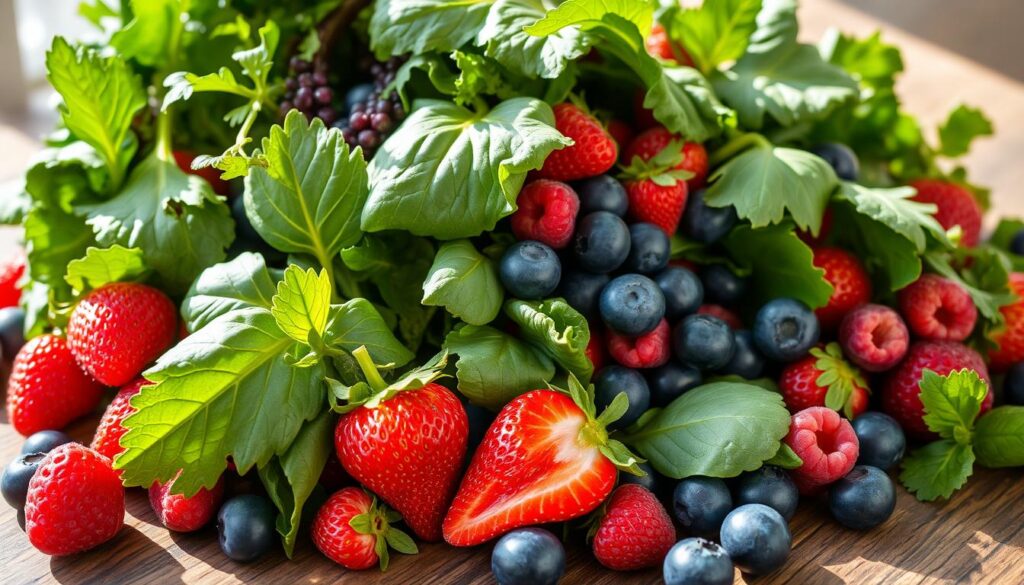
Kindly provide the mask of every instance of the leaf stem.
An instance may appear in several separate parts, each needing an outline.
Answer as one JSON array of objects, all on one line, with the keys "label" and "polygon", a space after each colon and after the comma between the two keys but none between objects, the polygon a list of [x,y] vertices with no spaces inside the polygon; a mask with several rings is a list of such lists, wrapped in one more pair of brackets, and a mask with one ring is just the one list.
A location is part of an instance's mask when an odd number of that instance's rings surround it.
[{"label": "leaf stem", "polygon": [[167,162],[173,161],[173,147],[171,137],[171,117],[169,111],[162,111],[157,116],[157,124],[155,153],[157,158],[162,161]]},{"label": "leaf stem", "polygon": [[753,147],[766,148],[770,148],[771,144],[765,137],[757,133],[747,133],[734,138],[718,149],[709,157],[710,166],[715,167],[739,154],[743,151]]},{"label": "leaf stem", "polygon": [[366,381],[374,391],[380,392],[388,388],[387,382],[383,379],[377,367],[374,363],[365,346],[361,346],[352,352],[352,353],[364,375]]}]

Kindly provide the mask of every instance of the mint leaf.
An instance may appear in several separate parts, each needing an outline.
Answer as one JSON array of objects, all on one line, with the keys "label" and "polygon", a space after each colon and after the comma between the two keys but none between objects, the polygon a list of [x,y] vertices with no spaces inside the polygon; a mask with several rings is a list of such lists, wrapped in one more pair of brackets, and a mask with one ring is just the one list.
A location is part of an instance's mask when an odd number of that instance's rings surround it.
[{"label": "mint leaf", "polygon": [[277,289],[276,283],[283,277],[280,271],[269,270],[262,255],[246,251],[230,261],[212,266],[203,271],[192,285],[182,304],[181,313],[189,331],[197,331],[221,315],[237,309],[255,307],[270,309]]},{"label": "mint leaf", "polygon": [[931,370],[924,370],[920,385],[920,398],[923,404],[925,413],[923,419],[929,429],[946,439],[951,439],[962,444],[970,444],[974,422],[989,391],[988,384],[973,371],[964,369],[952,372],[945,376],[940,376]]},{"label": "mint leaf", "polygon": [[979,464],[989,468],[1012,467],[1024,467],[1024,406],[1003,405],[990,411],[979,418],[975,424],[974,448]]},{"label": "mint leaf", "polygon": [[575,29],[563,29],[548,36],[538,37],[526,33],[524,29],[545,17],[548,7],[557,3],[546,0],[498,0],[490,10],[477,38],[477,44],[486,47],[485,54],[510,69],[528,77],[556,78],[563,73],[568,65],[586,53],[588,47],[581,32]]},{"label": "mint leaf", "polygon": [[722,242],[732,258],[743,269],[749,270],[757,300],[762,303],[775,298],[788,297],[799,299],[812,308],[822,307],[828,304],[833,288],[825,278],[825,272],[813,264],[813,251],[796,234],[790,225],[778,225],[754,230],[745,224],[733,230]]},{"label": "mint leaf", "polygon": [[117,244],[109,248],[88,247],[85,257],[68,262],[65,279],[74,290],[80,292],[99,287],[108,283],[137,279],[146,274],[147,270],[141,249],[135,248],[125,248]]},{"label": "mint leaf", "polygon": [[698,8],[691,8],[678,11],[670,29],[673,37],[680,41],[701,71],[708,73],[722,64],[737,60],[744,54],[750,37],[756,28],[756,18],[762,7],[762,0],[707,0]]},{"label": "mint leaf", "polygon": [[491,327],[466,325],[448,334],[443,345],[446,350],[459,356],[457,367],[458,391],[473,403],[496,411],[514,398],[527,391],[546,387],[555,374],[555,367],[547,356],[516,338]]},{"label": "mint leaf", "polygon": [[447,0],[378,0],[374,5],[369,25],[370,45],[379,59],[385,60],[391,56],[410,53],[417,55],[433,51],[449,52],[459,48],[474,39],[484,24],[494,0],[470,0],[455,2]]},{"label": "mint leaf", "polygon": [[777,454],[781,440],[789,431],[790,417],[779,394],[744,383],[718,382],[692,389],[673,401],[636,432],[623,439],[646,458],[659,473],[677,479],[698,475],[714,477],[733,477],[745,471],[753,471]]},{"label": "mint leaf", "polygon": [[413,360],[414,354],[396,339],[390,328],[373,305],[365,299],[354,299],[345,303],[331,306],[330,319],[325,336],[325,343],[330,347],[338,347],[349,353],[364,345],[375,363],[402,366]]},{"label": "mint leaf", "polygon": [[183,26],[182,11],[185,4],[179,0],[131,0],[131,20],[111,36],[110,43],[124,59],[133,59],[143,65],[151,67],[164,66],[169,59],[179,57],[168,53],[174,47],[172,37],[181,34]]},{"label": "mint leaf", "polygon": [[949,439],[944,439],[929,444],[912,452],[903,462],[900,482],[921,501],[933,501],[938,498],[949,498],[954,492],[962,487],[973,472],[974,454],[970,444],[961,444]]},{"label": "mint leaf", "polygon": [[326,329],[332,292],[332,284],[325,269],[317,273],[312,267],[304,271],[293,264],[285,270],[283,278],[278,284],[276,294],[272,300],[271,312],[283,332],[297,341],[305,343],[310,339],[310,334],[315,332],[321,339]]},{"label": "mint leaf", "polygon": [[472,325],[484,325],[493,321],[498,314],[504,299],[504,290],[498,277],[498,273],[493,261],[481,253],[467,240],[458,240],[442,244],[423,285],[423,304],[433,306],[443,306],[453,315]]},{"label": "mint leaf", "polygon": [[585,318],[562,299],[556,298],[540,301],[509,300],[505,305],[504,310],[506,315],[520,327],[520,336],[576,377],[583,384],[588,383],[593,372],[593,365],[585,353],[590,337],[589,327]]},{"label": "mint leaf", "polygon": [[886,224],[856,210],[852,203],[842,199],[831,205],[834,212],[833,232],[836,239],[862,259],[870,273],[877,275],[884,281],[888,289],[894,291],[899,290],[916,281],[922,273],[922,262],[916,245],[906,237],[895,231]]},{"label": "mint leaf", "polygon": [[470,237],[492,229],[498,220],[514,212],[516,198],[529,170],[539,169],[550,152],[571,142],[554,129],[553,113],[547,104],[532,98],[514,98],[500,103],[487,113],[476,113],[450,102],[431,100],[417,101],[410,116],[379,149],[369,169],[372,188],[362,215],[362,228],[370,232],[399,229],[440,239]]},{"label": "mint leaf", "polygon": [[838,197],[847,200],[853,204],[857,212],[885,225],[894,231],[911,241],[919,252],[924,252],[927,244],[926,234],[943,243],[946,238],[945,231],[933,216],[938,209],[934,204],[920,203],[911,199],[917,194],[912,187],[900,187],[888,189],[864,187],[855,183],[843,181],[841,185]]},{"label": "mint leaf", "polygon": [[943,155],[949,157],[959,157],[968,153],[972,142],[975,138],[993,135],[994,131],[991,121],[979,110],[965,105],[960,105],[952,111],[947,119],[939,128],[940,147],[939,152]]}]

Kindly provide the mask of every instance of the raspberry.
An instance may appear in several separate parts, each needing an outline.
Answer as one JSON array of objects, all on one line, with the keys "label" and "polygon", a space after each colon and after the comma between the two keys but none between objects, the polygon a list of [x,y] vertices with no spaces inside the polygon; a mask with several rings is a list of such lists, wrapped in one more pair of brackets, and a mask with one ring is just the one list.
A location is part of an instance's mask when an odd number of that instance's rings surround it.
[{"label": "raspberry", "polygon": [[136,395],[147,382],[144,378],[138,378],[121,389],[108,406],[96,430],[91,444],[91,448],[112,460],[124,450],[119,441],[126,431],[122,424],[125,418],[135,412],[130,403],[131,398]]},{"label": "raspberry", "polygon": [[833,287],[833,292],[827,305],[815,311],[822,328],[830,330],[838,326],[848,312],[870,301],[872,292],[871,281],[861,262],[853,255],[841,249],[825,247],[814,251],[813,264],[825,271],[825,278]]},{"label": "raspberry", "polygon": [[93,450],[76,443],[69,443],[60,446],[49,453],[31,480],[25,509],[27,534],[32,545],[45,554],[55,556],[68,555],[91,549],[113,538],[124,524],[124,489],[117,473],[113,470],[110,460]]},{"label": "raspberry", "polygon": [[614,166],[618,158],[618,146],[613,138],[596,118],[574,103],[561,103],[553,107],[556,129],[565,136],[573,140],[575,144],[553,152],[548,156],[538,174],[542,178],[564,181],[578,180],[603,174]]},{"label": "raspberry", "polygon": [[839,339],[845,355],[858,366],[868,372],[882,372],[890,369],[900,362],[906,354],[910,341],[909,333],[902,319],[896,311],[883,305],[869,304],[855,309],[846,316],[840,328]]},{"label": "raspberry", "polygon": [[990,352],[989,356],[993,370],[997,372],[1004,372],[1016,363],[1024,361],[1024,273],[1012,273],[1008,282],[1012,293],[1018,297],[1017,301],[1000,309],[1006,321],[1005,329],[994,333],[991,337],[993,341],[999,344],[999,348]]},{"label": "raspberry", "polygon": [[911,186],[918,190],[913,200],[924,203],[930,203],[938,206],[934,218],[947,230],[959,225],[963,232],[962,243],[968,247],[976,246],[979,242],[983,219],[981,208],[973,194],[962,186],[941,180],[931,179],[921,179],[912,182]]},{"label": "raspberry", "polygon": [[651,368],[658,367],[667,363],[670,357],[671,345],[671,336],[669,323],[663,318],[658,325],[651,331],[636,337],[624,335],[613,331],[608,331],[608,348],[611,355],[619,364],[631,368]]},{"label": "raspberry", "polygon": [[812,495],[821,488],[842,478],[855,466],[859,453],[859,442],[850,422],[831,409],[823,407],[811,407],[792,415],[790,430],[784,441],[804,461],[801,466],[790,472],[802,495]]},{"label": "raspberry", "polygon": [[609,500],[604,514],[598,522],[593,541],[594,555],[600,563],[609,569],[623,571],[636,570],[660,565],[675,542],[675,528],[667,512],[654,494],[645,487],[635,484],[625,484],[616,489]]},{"label": "raspberry", "polygon": [[899,301],[901,311],[914,334],[926,340],[963,341],[972,333],[977,320],[977,310],[968,292],[958,283],[934,274],[926,274],[900,292]]},{"label": "raspberry", "polygon": [[154,483],[149,490],[149,499],[153,510],[167,529],[176,532],[192,532],[198,530],[209,523],[219,508],[223,495],[223,480],[218,480],[213,489],[209,490],[202,488],[194,496],[186,497],[182,494],[170,493],[175,479],[164,484]]},{"label": "raspberry", "polygon": [[741,320],[735,312],[720,305],[714,304],[706,304],[698,307],[697,314],[701,314],[713,316],[720,319],[726,323],[731,329],[735,330],[742,329],[743,325]]},{"label": "raspberry", "polygon": [[528,184],[521,191],[517,200],[518,209],[511,217],[512,231],[519,240],[533,240],[541,242],[555,249],[564,248],[572,238],[575,227],[575,220],[580,204],[578,196],[570,186],[560,182],[540,178]]}]

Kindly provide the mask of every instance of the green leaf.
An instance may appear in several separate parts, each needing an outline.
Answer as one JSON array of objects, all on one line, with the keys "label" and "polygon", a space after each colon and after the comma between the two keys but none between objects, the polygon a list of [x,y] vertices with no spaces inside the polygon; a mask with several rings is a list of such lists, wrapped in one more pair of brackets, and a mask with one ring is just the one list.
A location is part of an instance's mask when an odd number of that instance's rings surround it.
[{"label": "green leaf", "polygon": [[838,197],[852,203],[857,212],[883,224],[912,242],[918,252],[924,252],[927,244],[926,236],[929,235],[941,242],[946,240],[945,231],[934,217],[937,207],[932,204],[916,202],[912,199],[916,194],[916,190],[911,187],[900,187],[888,189],[864,187],[855,183],[843,181],[841,185]]},{"label": "green leaf", "polygon": [[970,444],[974,422],[989,391],[988,384],[974,371],[965,369],[951,372],[945,376],[940,376],[933,371],[925,369],[920,384],[920,398],[925,410],[923,419],[929,429],[945,439],[950,439],[963,444]]},{"label": "green leaf", "polygon": [[273,298],[271,312],[283,332],[297,341],[307,343],[311,333],[315,332],[321,338],[327,326],[332,290],[332,284],[325,269],[317,273],[312,267],[304,271],[299,267],[292,265],[285,270],[283,279],[278,283],[276,294]]},{"label": "green leaf", "polygon": [[644,35],[652,29],[655,3],[649,0],[566,0],[555,9],[548,12],[545,17],[526,29],[527,34],[538,36],[551,35],[569,26],[579,25],[583,30],[589,31],[602,24],[606,16],[611,14],[632,25]]},{"label": "green leaf", "polygon": [[899,290],[916,281],[922,273],[922,262],[917,248],[913,242],[891,228],[886,224],[857,211],[855,207],[844,199],[834,203],[832,207],[834,214],[833,230],[836,240],[863,260],[870,273],[878,275],[884,280],[885,288],[894,291]]},{"label": "green leaf", "polygon": [[831,63],[839,66],[855,77],[862,80],[874,88],[893,86],[896,75],[904,70],[902,55],[898,47],[882,42],[880,30],[868,37],[860,39],[844,34],[837,29],[829,29],[819,44],[819,49],[825,59]]},{"label": "green leaf", "polygon": [[[454,96],[457,92],[456,86],[457,76],[450,68],[448,60],[436,54],[411,56],[396,72],[395,80],[390,88],[397,92],[405,109],[410,111],[412,101],[410,96],[414,95],[424,97],[430,88],[442,95]],[[421,70],[425,75],[428,86],[413,74]]]},{"label": "green leaf", "polygon": [[532,98],[514,98],[501,103],[487,113],[477,114],[450,102],[426,100],[416,102],[413,112],[377,152],[369,169],[372,189],[362,213],[362,228],[370,232],[399,229],[440,239],[471,237],[493,228],[498,220],[514,212],[516,198],[529,170],[539,169],[552,150],[571,144],[554,127],[553,113],[547,104]]},{"label": "green leaf", "polygon": [[331,305],[330,319],[325,336],[327,346],[338,347],[349,353],[362,346],[366,347],[374,363],[402,366],[413,360],[414,354],[394,337],[393,333],[372,303],[364,299],[354,299],[340,305]]},{"label": "green leaf", "polygon": [[406,533],[396,529],[389,529],[384,535],[388,545],[395,550],[404,554],[416,554],[419,552],[417,546],[411,537]]},{"label": "green leaf", "polygon": [[580,30],[567,28],[543,37],[533,36],[525,32],[525,28],[544,18],[548,7],[557,3],[547,0],[497,0],[489,12],[477,39],[477,44],[486,47],[485,54],[496,60],[504,66],[525,76],[553,79],[561,75],[569,64],[585,54],[589,48]]},{"label": "green leaf", "polygon": [[178,56],[169,53],[173,45],[172,36],[181,34],[183,3],[179,0],[131,0],[131,20],[111,36],[110,43],[124,59],[135,59],[140,64],[151,67],[164,66],[168,60]]},{"label": "green leaf", "polygon": [[970,264],[960,271],[953,267],[950,256],[934,252],[927,253],[923,258],[930,268],[940,275],[955,281],[966,289],[971,296],[980,314],[987,320],[992,327],[997,327],[1005,321],[1000,309],[1016,300],[1016,296],[1011,293],[1008,284],[1010,267],[1008,258],[991,248],[982,247],[974,250],[958,252],[964,254],[960,265]]},{"label": "green leaf", "polygon": [[780,443],[778,450],[774,456],[765,462],[765,465],[772,465],[786,469],[795,469],[800,467],[804,464],[802,460],[791,447],[784,443]]},{"label": "green leaf", "polygon": [[87,249],[95,243],[92,231],[83,218],[77,216],[59,207],[37,204],[29,212],[24,221],[24,235],[29,266],[28,271],[32,279],[54,287],[68,286],[64,278],[68,264],[84,255]]},{"label": "green leaf", "polygon": [[783,224],[754,230],[746,225],[741,225],[733,230],[722,242],[729,254],[740,267],[750,271],[753,287],[757,300],[762,303],[775,298],[786,297],[799,299],[812,308],[825,307],[834,289],[825,278],[825,272],[813,264],[813,250],[797,236],[790,225]]},{"label": "green leaf", "polygon": [[74,260],[68,263],[65,279],[73,289],[80,292],[99,287],[108,283],[137,279],[146,274],[147,270],[141,249],[135,248],[125,248],[116,244],[109,248],[88,247],[83,258]]},{"label": "green leaf", "polygon": [[991,121],[978,109],[964,105],[960,105],[952,111],[946,121],[939,127],[940,147],[939,152],[943,155],[949,157],[959,157],[967,154],[974,139],[980,137],[993,135],[994,131]]},{"label": "green leaf", "polygon": [[485,325],[494,320],[500,311],[504,295],[504,290],[499,279],[497,270],[492,260],[479,252],[468,240],[458,240],[441,245],[423,287],[423,304],[433,306],[443,306],[453,315],[472,325]]},{"label": "green leaf", "polygon": [[433,51],[445,53],[459,48],[474,39],[482,28],[495,0],[378,0],[374,5],[369,27],[371,48],[382,61],[392,56],[410,53],[417,55]]},{"label": "green leaf", "polygon": [[561,298],[538,301],[508,300],[505,305],[504,310],[507,316],[520,327],[520,336],[575,376],[583,384],[587,384],[593,372],[593,366],[585,352],[590,340],[590,333],[586,319]]},{"label": "green leaf", "polygon": [[702,72],[709,72],[721,65],[738,59],[744,54],[750,37],[756,28],[756,18],[762,7],[762,0],[707,0],[698,8],[685,9],[678,12],[671,28],[673,39],[677,37]]},{"label": "green leaf", "polygon": [[268,270],[262,255],[246,251],[230,261],[212,266],[203,271],[192,285],[182,304],[181,313],[189,331],[197,331],[218,317],[233,310],[250,307],[271,308],[273,296],[277,293],[277,282],[283,276],[277,271]]},{"label": "green leaf", "polygon": [[718,382],[692,389],[673,401],[637,432],[623,439],[637,449],[659,473],[677,479],[698,475],[714,477],[733,477],[745,471],[755,470],[778,453],[780,441],[789,431],[790,417],[780,395],[749,384]]},{"label": "green leaf", "polygon": [[974,448],[979,464],[989,468],[1012,467],[1024,467],[1024,406],[1005,405],[996,408],[981,416],[976,422],[974,438]]},{"label": "green leaf", "polygon": [[446,350],[459,356],[457,367],[458,391],[475,404],[497,410],[514,398],[529,390],[545,388],[555,374],[554,366],[549,358],[518,339],[491,327],[481,327],[467,325],[449,333],[443,346]]},{"label": "green leaf", "polygon": [[1024,222],[1016,218],[1002,218],[992,235],[989,241],[990,245],[1008,255],[1013,266],[1014,271],[1020,272],[1024,272],[1024,256],[1015,254],[1010,251],[1013,240],[1017,234],[1024,230]]},{"label": "green leaf", "polygon": [[720,102],[707,80],[697,70],[687,67],[677,67],[661,66],[659,75],[647,84],[648,89],[642,106],[652,111],[655,118],[669,129],[689,140],[703,142],[718,135],[721,128],[721,120],[731,115],[731,111]]},{"label": "green leaf", "polygon": [[938,498],[948,498],[965,484],[972,473],[975,456],[970,444],[960,444],[947,438],[929,444],[912,452],[903,462],[900,482],[921,501],[933,501]]}]

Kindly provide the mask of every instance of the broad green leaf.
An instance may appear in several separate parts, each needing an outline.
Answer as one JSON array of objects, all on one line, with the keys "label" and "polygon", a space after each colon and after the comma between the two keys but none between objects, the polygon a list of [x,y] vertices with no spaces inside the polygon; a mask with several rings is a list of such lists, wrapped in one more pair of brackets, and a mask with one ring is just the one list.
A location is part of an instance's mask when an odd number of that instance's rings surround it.
[{"label": "broad green leaf", "polygon": [[486,325],[498,316],[504,297],[504,290],[499,279],[497,270],[492,260],[478,251],[468,240],[459,240],[442,244],[423,285],[423,305],[443,306],[453,315],[472,325]]},{"label": "broad green leaf", "polygon": [[164,66],[169,59],[175,59],[179,56],[168,54],[172,47],[172,36],[181,34],[183,26],[182,17],[183,4],[181,0],[131,0],[131,20],[111,36],[110,43],[123,58],[136,60],[143,65],[151,67]]},{"label": "broad green leaf", "polygon": [[271,308],[273,297],[276,293],[277,283],[282,277],[279,271],[269,270],[262,255],[250,252],[246,252],[227,262],[212,266],[203,271],[192,285],[182,304],[181,313],[189,331],[197,331],[218,317],[233,310],[250,307]]},{"label": "broad green leaf", "polygon": [[1010,467],[1024,467],[1024,406],[1005,405],[996,408],[981,416],[975,424],[974,448],[979,464],[991,468]]},{"label": "broad green leaf", "polygon": [[369,27],[371,47],[377,56],[383,60],[391,56],[410,53],[417,55],[433,51],[449,52],[461,47],[475,38],[483,26],[495,0],[378,0],[374,5]]},{"label": "broad green leaf", "polygon": [[[413,95],[422,97],[428,93],[430,87],[440,95],[454,96],[457,92],[456,86],[457,76],[451,69],[448,60],[436,54],[413,55],[397,70],[391,89],[397,92],[405,109],[409,111],[411,107]],[[421,83],[415,72],[424,72],[426,79],[426,83]]]},{"label": "broad green leaf", "polygon": [[900,482],[921,501],[933,501],[938,498],[948,498],[965,484],[973,472],[974,453],[970,444],[961,444],[949,439],[944,439],[929,444],[912,452],[903,462]]},{"label": "broad green leaf", "polygon": [[856,210],[853,204],[844,199],[835,202],[832,207],[834,213],[833,232],[837,241],[856,253],[864,262],[867,269],[881,279],[885,288],[894,291],[899,290],[916,281],[922,273],[922,262],[917,248],[911,240],[895,231],[886,224]]},{"label": "broad green leaf", "polygon": [[952,111],[946,121],[939,127],[940,147],[940,153],[948,157],[958,157],[967,154],[974,139],[983,136],[991,136],[994,132],[993,126],[990,120],[978,109],[964,105],[960,105]]},{"label": "broad green leaf", "polygon": [[678,12],[671,28],[674,37],[679,40],[702,71],[708,72],[725,63],[739,59],[745,52],[750,37],[756,28],[756,18],[762,7],[762,0],[707,0],[698,8],[685,9]]},{"label": "broad green leaf", "polygon": [[941,376],[931,370],[925,369],[920,384],[920,398],[925,410],[923,419],[929,429],[944,438],[954,440],[959,443],[970,444],[974,422],[989,391],[988,383],[979,377],[976,372],[964,369]]},{"label": "broad green leaf", "polygon": [[332,284],[326,270],[322,270],[318,273],[312,268],[304,270],[296,266],[290,266],[285,270],[283,278],[277,285],[277,294],[273,297],[271,311],[282,331],[297,341],[306,343],[313,331],[321,338],[326,330],[332,295]]},{"label": "broad green leaf", "polygon": [[370,302],[364,299],[353,299],[343,304],[331,306],[330,320],[324,340],[328,346],[339,347],[349,353],[362,346],[366,347],[374,362],[381,365],[388,364],[401,367],[411,361],[415,354],[398,341],[377,310]]},{"label": "broad green leaf", "polygon": [[888,189],[864,187],[855,183],[843,181],[838,196],[852,203],[857,212],[883,224],[913,242],[918,252],[924,252],[927,244],[926,235],[931,235],[940,242],[946,240],[945,231],[934,217],[937,207],[932,204],[922,203],[912,200],[917,192],[911,187],[900,187]]},{"label": "broad green leaf", "polygon": [[459,357],[457,364],[458,391],[474,403],[496,411],[514,398],[527,391],[546,387],[555,374],[555,367],[547,356],[516,338],[491,327],[466,325],[448,334],[444,344],[445,349]]},{"label": "broad green leaf", "polygon": [[88,247],[95,244],[92,231],[82,218],[58,207],[37,204],[29,212],[24,221],[24,234],[29,265],[28,271],[32,278],[53,287],[67,286],[64,278],[68,264],[84,255]]},{"label": "broad green leaf", "polygon": [[660,75],[649,85],[643,103],[644,107],[651,110],[655,118],[668,128],[690,140],[702,142],[719,135],[721,126],[720,121],[732,113],[719,101],[707,80],[697,70],[687,67],[675,67],[663,66]]},{"label": "broad green leaf", "polygon": [[738,266],[750,271],[753,289],[757,301],[763,303],[776,298],[787,297],[799,299],[812,308],[824,307],[828,302],[834,289],[825,278],[825,272],[813,264],[813,250],[798,237],[790,225],[785,224],[756,229],[743,225],[734,229],[723,241],[724,246]]},{"label": "broad green leaf", "polygon": [[136,279],[146,274],[147,270],[141,249],[135,248],[125,248],[117,244],[109,248],[102,248],[91,247],[87,249],[84,257],[68,263],[65,279],[74,290],[81,292],[109,283]]},{"label": "broad green leaf", "polygon": [[556,78],[561,75],[568,65],[586,53],[589,47],[580,31],[572,28],[567,28],[543,37],[529,35],[524,29],[545,17],[546,11],[558,5],[552,0],[497,0],[489,12],[476,40],[478,44],[486,47],[485,54],[511,70],[529,77]]},{"label": "broad green leaf", "polygon": [[47,147],[38,153],[33,159],[25,176],[25,189],[35,201],[56,205],[60,202],[82,202],[92,199],[97,194],[104,192],[109,175],[104,162],[93,147],[80,140],[73,141]]},{"label": "broad green leaf", "polygon": [[566,0],[555,9],[548,12],[545,17],[526,29],[526,33],[537,36],[546,36],[554,34],[569,26],[579,26],[585,30],[590,30],[600,25],[607,15],[611,14],[634,26],[640,33],[645,35],[652,29],[655,3],[650,0]]},{"label": "broad green leaf", "polygon": [[508,300],[505,305],[504,310],[507,316],[520,327],[520,336],[576,377],[583,384],[588,383],[593,372],[593,366],[585,352],[590,340],[590,332],[586,319],[561,298],[539,301]]}]

